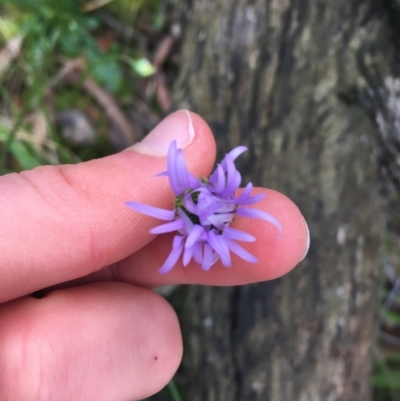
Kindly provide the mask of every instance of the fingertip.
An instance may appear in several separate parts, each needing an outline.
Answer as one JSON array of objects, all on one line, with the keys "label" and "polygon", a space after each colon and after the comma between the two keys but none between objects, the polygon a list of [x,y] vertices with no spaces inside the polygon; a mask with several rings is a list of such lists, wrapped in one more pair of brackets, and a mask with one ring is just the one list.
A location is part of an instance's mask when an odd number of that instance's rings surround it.
[{"label": "fingertip", "polygon": [[[258,238],[254,246],[254,250],[261,262],[258,266],[257,273],[261,279],[266,280],[275,279],[288,273],[303,260],[308,250],[309,244],[309,233],[307,225],[301,212],[295,203],[282,193],[272,190],[264,190],[260,188],[255,188],[255,195],[259,191],[266,191],[267,195],[265,199],[257,206],[274,216],[280,223],[282,230],[281,232],[270,224],[258,224],[254,235]],[[247,226],[251,222],[245,222]]]},{"label": "fingertip", "polygon": [[[214,138],[210,128],[203,118],[197,114],[186,110],[179,110],[170,114],[155,127],[145,138],[128,149],[144,155],[156,157],[166,157],[171,143],[175,142],[177,147],[183,150],[187,149],[192,159],[200,161],[202,165],[211,163],[210,169],[214,163],[216,152],[216,146]],[[199,154],[191,154],[195,148]]]}]

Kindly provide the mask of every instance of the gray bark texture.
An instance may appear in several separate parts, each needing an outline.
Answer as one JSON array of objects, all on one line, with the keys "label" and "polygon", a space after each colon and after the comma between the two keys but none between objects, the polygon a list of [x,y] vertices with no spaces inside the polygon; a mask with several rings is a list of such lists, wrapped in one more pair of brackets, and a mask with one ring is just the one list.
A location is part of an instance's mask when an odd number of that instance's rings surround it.
[{"label": "gray bark texture", "polygon": [[183,325],[186,347],[182,370],[185,383],[184,399],[190,401],[370,401],[371,348],[374,340],[380,263],[379,258],[385,197],[381,174],[399,184],[400,113],[400,64],[396,54],[400,35],[400,2],[395,0],[193,0],[183,4],[182,68],[174,92],[177,106],[195,110],[208,121],[216,137],[221,155],[240,143],[249,147],[239,166],[246,181],[281,191],[295,201],[308,221],[311,234],[311,248],[308,256],[292,273],[275,281],[234,288],[193,287],[188,290]]}]

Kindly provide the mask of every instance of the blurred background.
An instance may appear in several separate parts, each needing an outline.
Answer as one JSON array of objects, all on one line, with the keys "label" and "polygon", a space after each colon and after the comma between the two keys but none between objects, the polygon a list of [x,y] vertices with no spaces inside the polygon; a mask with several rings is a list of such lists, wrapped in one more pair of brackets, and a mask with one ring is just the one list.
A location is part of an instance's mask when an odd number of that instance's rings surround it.
[{"label": "blurred background", "polygon": [[[172,90],[182,63],[180,40],[182,30],[179,11],[181,0],[0,0],[0,173],[5,174],[48,164],[74,163],[104,156],[121,150],[139,140],[173,109]],[[379,296],[374,349],[374,367],[371,379],[374,401],[400,401],[400,208],[395,197],[387,202],[393,217],[386,221],[382,247],[381,265],[376,267],[380,273]],[[189,401],[182,398],[183,391],[179,375],[164,391],[151,400]],[[171,299],[178,309],[182,306],[182,298],[174,294]]]}]

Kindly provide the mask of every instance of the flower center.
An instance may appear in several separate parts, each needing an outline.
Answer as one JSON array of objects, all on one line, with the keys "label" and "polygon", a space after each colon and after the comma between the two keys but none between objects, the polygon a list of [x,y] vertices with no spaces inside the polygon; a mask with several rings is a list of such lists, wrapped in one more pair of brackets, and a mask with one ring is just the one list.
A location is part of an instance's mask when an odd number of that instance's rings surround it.
[{"label": "flower center", "polygon": [[[181,195],[175,197],[174,206],[176,211],[179,208],[184,211],[184,212],[189,218],[192,222],[194,224],[201,225],[200,219],[197,215],[192,213],[187,210],[183,203],[183,195]],[[191,193],[191,197],[194,203],[196,204],[198,203],[198,199],[200,192],[196,191]]]}]

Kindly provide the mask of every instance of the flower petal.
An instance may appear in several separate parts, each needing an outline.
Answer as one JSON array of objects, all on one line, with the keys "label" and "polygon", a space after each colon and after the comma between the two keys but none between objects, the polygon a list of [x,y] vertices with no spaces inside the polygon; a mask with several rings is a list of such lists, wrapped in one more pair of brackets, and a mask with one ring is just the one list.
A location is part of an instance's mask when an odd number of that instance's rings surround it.
[{"label": "flower petal", "polygon": [[188,215],[180,208],[179,207],[177,211],[179,216],[180,217],[184,224],[185,230],[189,233],[192,231],[194,224],[190,219]]},{"label": "flower petal", "polygon": [[250,196],[251,192],[253,189],[253,185],[250,181],[245,187],[242,193],[236,200],[240,200],[242,198],[248,198],[246,197]]},{"label": "flower petal", "polygon": [[264,199],[266,195],[264,194],[260,194],[250,197],[248,197],[242,200],[238,199],[235,200],[235,203],[239,205],[248,205],[252,204],[257,203],[263,199]]},{"label": "flower petal", "polygon": [[221,230],[225,227],[226,224],[231,223],[234,217],[234,213],[222,213],[220,214],[213,214],[209,216],[208,217],[203,224],[213,225],[215,227]]},{"label": "flower petal", "polygon": [[191,187],[191,183],[187,169],[185,160],[183,152],[181,149],[177,149],[176,154],[176,161],[175,159],[176,167],[176,171],[178,179],[179,184],[182,191]]},{"label": "flower petal", "polygon": [[190,213],[197,214],[197,206],[193,200],[192,197],[192,193],[188,193],[182,200],[184,206]]},{"label": "flower petal", "polygon": [[194,175],[189,172],[188,173],[189,180],[190,182],[190,186],[192,189],[196,189],[200,187],[201,183],[199,179],[194,176]]},{"label": "flower petal", "polygon": [[177,231],[183,228],[184,227],[184,223],[182,219],[178,219],[171,222],[160,225],[153,228],[149,231],[152,234],[160,234],[170,232]]},{"label": "flower petal", "polygon": [[186,267],[190,262],[193,256],[193,254],[195,249],[192,245],[192,247],[186,248],[184,250],[183,261],[183,265]]},{"label": "flower petal", "polygon": [[258,263],[258,259],[243,248],[232,240],[227,238],[226,237],[226,242],[229,249],[234,253],[243,259],[251,263]]},{"label": "flower petal", "polygon": [[193,247],[194,249],[193,257],[197,263],[201,265],[203,262],[203,243],[198,243],[195,243]]},{"label": "flower petal", "polygon": [[206,243],[204,245],[204,253],[202,265],[202,269],[206,271],[208,271],[210,268],[212,264],[212,260],[213,252],[211,246]]},{"label": "flower petal", "polygon": [[182,193],[182,189],[180,185],[179,184],[179,180],[176,162],[177,155],[176,157],[177,150],[176,147],[176,141],[172,141],[170,145],[168,150],[167,159],[167,168],[170,185],[175,195],[179,195]]},{"label": "flower petal", "polygon": [[226,184],[226,180],[225,173],[221,165],[218,165],[216,171],[214,172],[215,176],[215,180],[214,185],[215,186],[214,191],[215,193],[219,193],[220,192],[224,189]]},{"label": "flower petal", "polygon": [[224,196],[228,197],[234,195],[234,194],[239,187],[241,183],[241,176],[239,172],[237,171],[235,171],[235,172],[232,179],[230,179],[224,191],[221,192],[221,195]]},{"label": "flower petal", "polygon": [[168,210],[155,207],[148,205],[143,204],[136,202],[129,201],[125,203],[125,204],[130,208],[143,214],[163,220],[173,220],[176,213],[172,210]]},{"label": "flower petal", "polygon": [[164,172],[159,173],[154,176],[158,177],[163,177],[167,176],[168,178],[168,171],[164,171]]},{"label": "flower petal", "polygon": [[182,253],[184,241],[184,237],[178,235],[174,237],[172,250],[167,259],[161,268],[160,267],[159,273],[164,274],[168,273],[174,266]]},{"label": "flower petal", "polygon": [[233,149],[228,153],[230,157],[231,157],[233,161],[239,156],[243,153],[247,151],[248,149],[247,147],[243,146],[239,146]]},{"label": "flower petal", "polygon": [[189,233],[189,234],[185,243],[185,248],[188,248],[193,246],[197,241],[200,237],[204,231],[204,227],[201,226],[201,225],[195,224],[192,229]]},{"label": "flower petal", "polygon": [[236,167],[232,159],[228,153],[225,158],[226,163],[227,175],[227,185],[225,186],[229,186],[229,185],[235,178],[237,171]]},{"label": "flower petal", "polygon": [[239,230],[229,227],[225,227],[223,231],[223,235],[224,237],[245,242],[253,242],[257,239],[255,237],[249,234]]},{"label": "flower petal", "polygon": [[257,209],[247,208],[242,208],[240,207],[236,209],[236,214],[239,216],[246,217],[259,218],[267,221],[274,225],[279,231],[280,232],[279,237],[280,238],[282,234],[282,228],[279,222],[275,217],[268,213]]},{"label": "flower petal", "polygon": [[251,192],[253,188],[253,185],[250,181],[246,186],[244,190],[241,195],[234,200],[234,203],[238,205],[246,205],[256,203],[261,200],[265,198],[266,194],[259,194],[252,197],[250,197]]},{"label": "flower petal", "polygon": [[220,257],[218,253],[214,252],[212,257],[212,261],[211,268],[220,258]]},{"label": "flower petal", "polygon": [[212,229],[208,234],[209,239],[209,243],[214,250],[220,257],[223,265],[227,267],[231,267],[231,261],[229,253],[229,250],[225,240],[221,235],[216,235],[214,231]]}]

